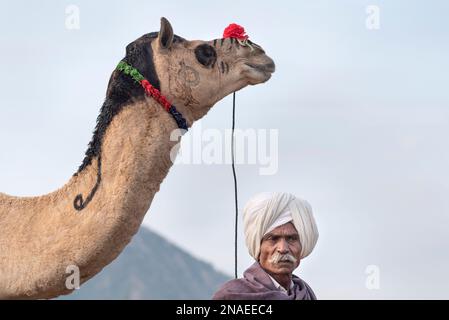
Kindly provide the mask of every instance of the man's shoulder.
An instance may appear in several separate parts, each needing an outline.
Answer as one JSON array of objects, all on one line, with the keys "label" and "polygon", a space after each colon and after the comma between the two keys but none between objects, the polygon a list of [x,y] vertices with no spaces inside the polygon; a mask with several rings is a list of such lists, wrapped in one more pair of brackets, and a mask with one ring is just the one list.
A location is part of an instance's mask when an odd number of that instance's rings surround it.
[{"label": "man's shoulder", "polygon": [[301,290],[305,290],[308,294],[312,300],[316,300],[316,296],[314,292],[310,286],[306,281],[299,277],[295,275],[294,274],[292,280],[296,286],[297,284]]},{"label": "man's shoulder", "polygon": [[247,283],[247,281],[243,278],[239,278],[237,279],[233,279],[226,282],[222,285],[219,288],[212,298],[214,300],[224,300],[229,299],[229,295],[248,292],[249,290]]}]

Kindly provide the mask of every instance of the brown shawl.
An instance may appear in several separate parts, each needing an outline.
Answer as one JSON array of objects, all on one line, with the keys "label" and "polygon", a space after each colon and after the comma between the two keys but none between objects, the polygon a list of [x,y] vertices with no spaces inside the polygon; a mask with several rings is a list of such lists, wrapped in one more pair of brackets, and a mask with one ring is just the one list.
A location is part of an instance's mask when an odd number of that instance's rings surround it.
[{"label": "brown shawl", "polygon": [[295,286],[286,294],[277,289],[267,273],[262,269],[258,262],[255,262],[252,266],[245,271],[243,278],[235,279],[227,282],[215,293],[212,299],[217,300],[316,300],[316,296],[310,287],[301,279],[293,274],[292,280]]}]

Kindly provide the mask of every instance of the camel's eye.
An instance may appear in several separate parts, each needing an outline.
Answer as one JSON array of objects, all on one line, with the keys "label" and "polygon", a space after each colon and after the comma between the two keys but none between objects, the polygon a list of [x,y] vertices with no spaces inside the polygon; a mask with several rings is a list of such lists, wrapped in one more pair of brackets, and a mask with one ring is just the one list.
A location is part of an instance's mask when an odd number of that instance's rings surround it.
[{"label": "camel's eye", "polygon": [[211,46],[207,44],[202,44],[195,48],[195,54],[198,61],[203,65],[207,67],[211,66],[216,62],[217,56],[215,49]]}]

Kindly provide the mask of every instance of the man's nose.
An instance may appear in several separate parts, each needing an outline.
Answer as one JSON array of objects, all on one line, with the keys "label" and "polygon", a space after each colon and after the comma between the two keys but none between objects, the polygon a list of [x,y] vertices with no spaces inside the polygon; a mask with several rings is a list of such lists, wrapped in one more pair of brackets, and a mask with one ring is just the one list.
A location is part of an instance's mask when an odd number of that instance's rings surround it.
[{"label": "man's nose", "polygon": [[278,244],[278,248],[277,249],[281,254],[285,254],[289,252],[289,247],[287,241],[285,239],[281,239]]}]

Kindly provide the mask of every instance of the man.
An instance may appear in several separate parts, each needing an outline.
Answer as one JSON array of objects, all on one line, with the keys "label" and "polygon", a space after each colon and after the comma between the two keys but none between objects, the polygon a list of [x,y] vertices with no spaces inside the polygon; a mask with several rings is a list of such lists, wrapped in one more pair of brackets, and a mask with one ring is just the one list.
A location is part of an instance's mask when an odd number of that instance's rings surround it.
[{"label": "man", "polygon": [[244,277],[227,282],[214,294],[213,299],[222,300],[231,300],[235,299],[248,300],[312,300],[316,299],[314,292],[303,280],[291,273],[299,266],[301,260],[311,253],[318,239],[318,232],[311,208],[307,202],[287,193],[261,193],[250,199],[243,211],[243,219],[246,244],[250,254],[256,261],[253,265],[244,272]]}]

